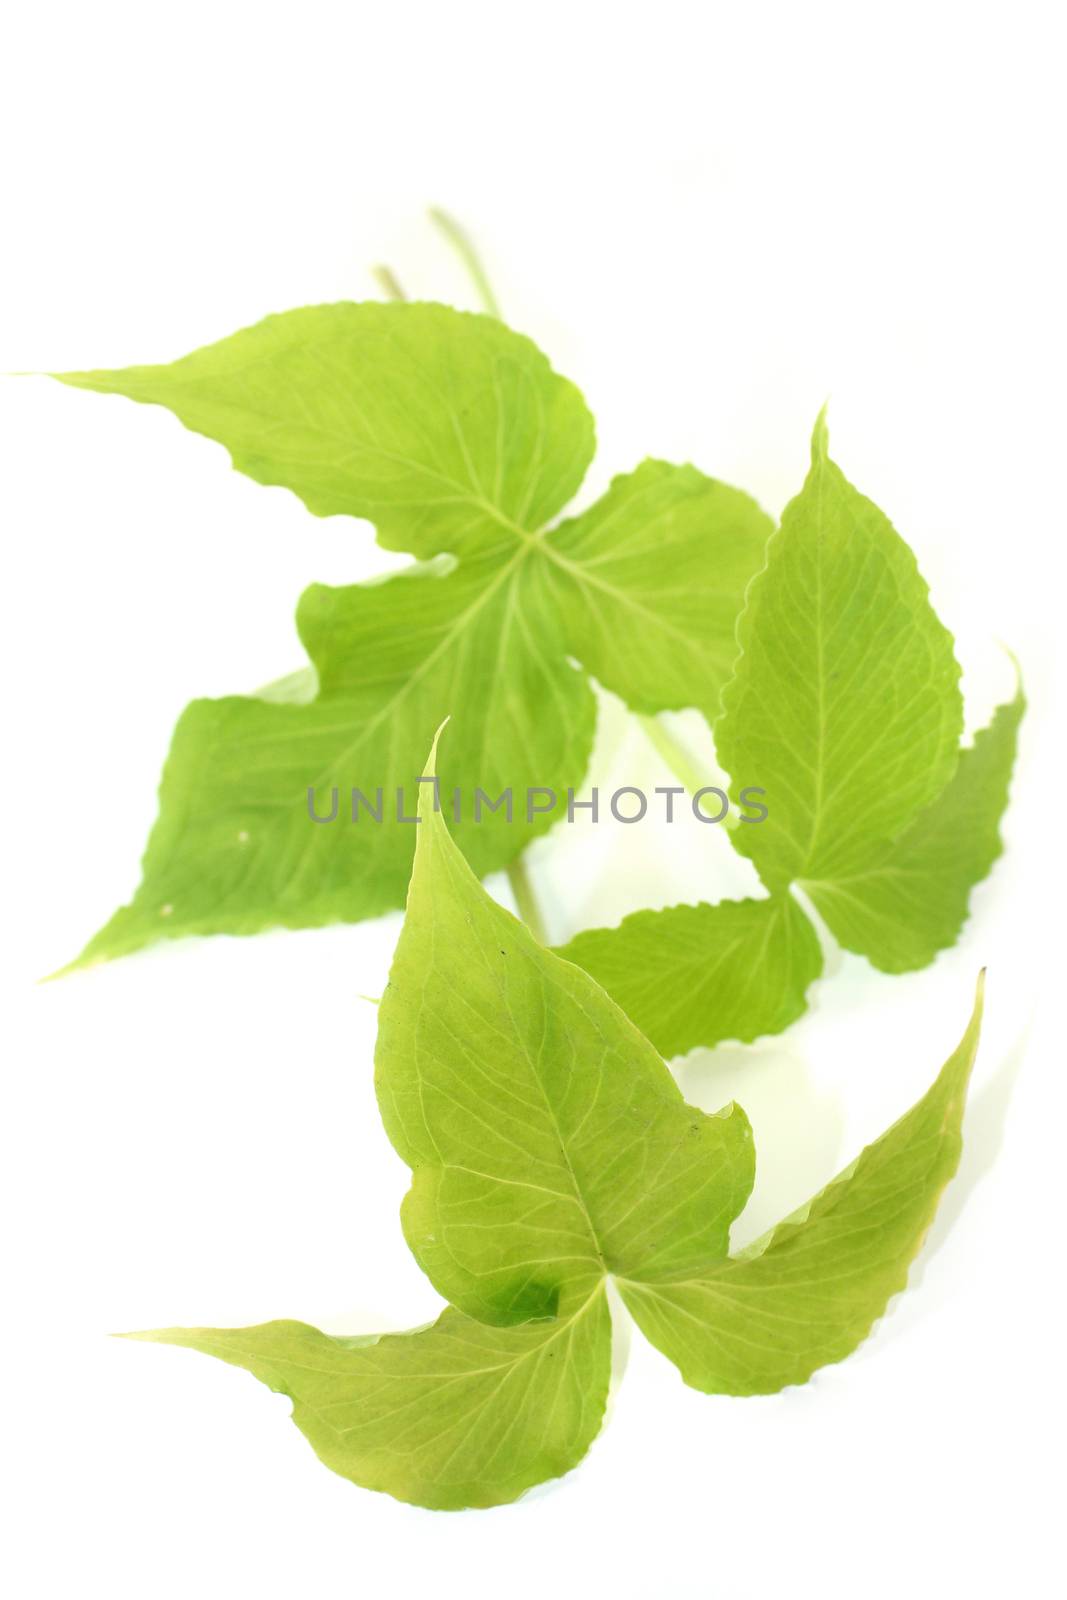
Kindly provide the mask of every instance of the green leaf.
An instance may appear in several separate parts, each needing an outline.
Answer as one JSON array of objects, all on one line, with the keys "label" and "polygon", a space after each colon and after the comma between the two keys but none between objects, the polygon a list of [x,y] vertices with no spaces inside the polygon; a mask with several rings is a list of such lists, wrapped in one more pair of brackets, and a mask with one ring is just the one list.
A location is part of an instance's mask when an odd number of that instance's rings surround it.
[{"label": "green leaf", "polygon": [[[167,405],[188,425],[227,444],[238,467],[263,482],[287,484],[317,513],[348,512],[375,520],[383,543],[436,558],[382,582],[307,590],[298,610],[299,633],[313,665],[257,695],[193,702],[178,724],[162,781],[159,812],[134,898],[94,937],[74,966],[123,955],[159,938],[360,920],[402,905],[414,844],[411,797],[429,731],[458,706],[468,708],[441,775],[448,793],[462,790],[456,835],[479,875],[505,866],[566,810],[567,790],[580,786],[592,746],[596,701],[577,659],[638,708],[717,703],[732,653],[733,621],[749,576],[759,564],[770,523],[752,501],[688,468],[647,462],[585,514],[546,534],[542,526],[576,488],[593,450],[592,422],[578,393],[528,341],[491,319],[424,304],[308,307],[267,321],[167,366],[65,376],[63,381]],[[350,820],[353,789],[368,796],[382,820]],[[528,811],[527,788],[553,790],[556,809]],[[492,803],[511,790],[512,820]],[[309,788],[319,817],[340,816],[331,826],[309,817]],[[664,573],[665,550],[677,576]]]},{"label": "green leaf", "polygon": [[620,1283],[622,1298],[647,1337],[677,1365],[686,1383],[705,1392],[746,1395],[770,1393],[807,1380],[818,1367],[842,1360],[864,1340],[894,1294],[905,1287],[909,1266],[920,1248],[943,1191],[958,1167],[966,1090],[979,1040],[982,1000],[981,980],[972,1018],[962,1040],[927,1095],[811,1202],[743,1253],[701,1274],[666,1276],[656,1282]]},{"label": "green leaf", "polygon": [[998,825],[1005,809],[1025,702],[1021,688],[1012,702],[999,706],[990,725],[977,734],[972,747],[962,751],[955,775],[936,801],[866,869],[849,877],[806,885],[809,895],[838,942],[845,948],[864,955],[879,969],[897,974],[926,966],[939,951],[953,946],[967,917],[971,889],[987,875],[1002,849]]},{"label": "green leaf", "polygon": [[359,1483],[437,1508],[496,1504],[573,1465],[586,1450],[603,1417],[611,1361],[605,1279],[613,1276],[639,1324],[695,1387],[730,1393],[765,1392],[799,1380],[854,1348],[900,1287],[958,1159],[964,1094],[978,1038],[980,999],[963,1042],[925,1098],[816,1199],[751,1249],[728,1259],[728,1228],[747,1198],[754,1174],[751,1132],[739,1108],[711,1117],[688,1106],[655,1052],[589,976],[542,947],[480,888],[423,786],[417,851],[405,927],[379,1014],[376,1084],[387,1132],[414,1175],[402,1212],[407,1241],[435,1285],[458,1301],[431,1329],[377,1339],[334,1339],[291,1321],[242,1330],[170,1329],[137,1337],[188,1345],[242,1367],[294,1399],[294,1419],[328,1465]]},{"label": "green leaf", "polygon": [[[159,938],[212,933],[251,934],[269,926],[310,927],[374,916],[403,904],[414,849],[415,779],[421,768],[427,732],[459,704],[482,705],[482,718],[468,717],[450,747],[441,778],[450,808],[454,788],[462,789],[460,838],[479,874],[501,868],[555,820],[551,814],[526,814],[526,785],[550,785],[560,793],[580,779],[590,757],[596,705],[589,683],[568,662],[536,563],[525,546],[472,558],[449,572],[436,563],[417,566],[386,581],[342,588],[312,587],[302,596],[297,623],[318,677],[316,698],[303,704],[237,696],[191,703],[177,725],[161,786],[159,818],[150,837],[136,894],[92,940],[78,960],[83,964],[127,954]],[[476,787],[495,802],[506,788],[514,789],[512,813],[483,806],[477,824],[472,817]],[[358,799],[353,821],[352,789],[361,791],[380,820]],[[315,815],[335,821],[312,821],[307,790],[314,790]]]},{"label": "green leaf", "polygon": [[664,1056],[681,1056],[699,1045],[710,1046],[731,1038],[747,1043],[762,1033],[782,1031],[805,1011],[807,989],[822,970],[822,956],[816,932],[794,898],[786,894],[766,899],[675,906],[661,911],[640,911],[627,916],[617,928],[582,931],[557,953],[590,973]]},{"label": "green leaf", "polygon": [[610,1319],[604,1294],[598,1291],[572,1318],[505,1329],[485,1326],[448,1309],[430,1328],[375,1338],[332,1338],[300,1322],[279,1321],[244,1329],[168,1329],[126,1337],[190,1347],[247,1370],[272,1389],[293,1399],[293,1419],[327,1467],[359,1485],[435,1510],[486,1507],[512,1501],[532,1485],[563,1474],[579,1463],[602,1424],[610,1375]]},{"label": "green leaf", "polygon": [[693,467],[648,460],[632,473],[615,479],[606,495],[584,514],[559,525],[546,536],[555,558],[550,570],[571,652],[601,684],[621,697],[634,710],[647,712],[696,706],[713,719],[736,654],[735,620],[746,584],[760,565],[773,524],[748,495],[705,477]]},{"label": "green leaf", "polygon": [[618,927],[580,933],[563,952],[598,978],[665,1055],[781,1031],[804,1011],[806,989],[822,969],[816,934],[788,890],[794,882],[806,892],[840,943],[890,973],[921,968],[954,942],[966,917],[969,894],[1000,854],[999,832],[1024,704],[1021,693],[965,751],[958,750],[962,705],[951,637],[937,619],[912,554],[880,511],[854,489],[828,457],[825,421],[820,416],[813,439],[811,472],[768,544],[766,566],[750,583],[737,629],[741,651],[723,695],[714,739],[736,802],[746,786],[763,790],[768,817],[731,830],[734,847],[753,860],[771,894],[770,900],[684,907],[627,917]]},{"label": "green leaf", "polygon": [[512,1323],[581,1306],[608,1273],[664,1270],[716,1260],[726,1252],[729,1226],[748,1196],[754,1171],[750,1128],[738,1107],[711,1116],[687,1106],[658,1054],[587,974],[541,947],[518,921],[486,895],[461,856],[424,785],[419,836],[405,923],[380,1009],[375,1081],[386,1132],[414,1175],[401,1215],[408,1244],[438,1291],[464,1311],[487,1322]]},{"label": "green leaf", "polygon": [[753,860],[769,890],[781,890],[794,881],[836,878],[864,868],[945,786],[955,769],[962,722],[962,704],[951,636],[936,617],[911,551],[878,509],[850,485],[828,455],[825,422],[820,418],[813,437],[811,470],[799,496],[786,508],[780,528],[768,545],[766,568],[751,582],[738,626],[740,655],[725,693],[715,741],[721,762],[737,783],[758,783],[766,789],[769,816],[762,824],[735,830],[731,842]]},{"label": "green leaf", "polygon": [[303,308],[276,315],[167,365],[57,375],[67,384],[169,407],[188,428],[226,445],[236,468],[261,483],[291,488],[316,515],[346,514],[371,519],[384,546],[421,555],[475,552],[500,541],[501,532],[523,539],[557,513],[579,486],[594,450],[593,422],[576,387],[554,373],[534,344],[490,318],[431,304],[342,303]]}]

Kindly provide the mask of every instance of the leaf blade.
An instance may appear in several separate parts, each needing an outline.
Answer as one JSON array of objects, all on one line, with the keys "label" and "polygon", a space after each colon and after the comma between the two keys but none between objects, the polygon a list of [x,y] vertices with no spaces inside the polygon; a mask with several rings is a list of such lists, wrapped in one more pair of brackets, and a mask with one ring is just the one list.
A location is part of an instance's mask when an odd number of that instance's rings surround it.
[{"label": "leaf blade", "polygon": [[750,1128],[738,1107],[712,1117],[687,1106],[660,1057],[588,975],[539,946],[524,927],[485,893],[462,858],[424,785],[418,843],[404,927],[380,1009],[375,1083],[387,1135],[414,1175],[401,1213],[408,1243],[435,1287],[465,1313],[502,1324],[567,1310],[607,1274],[628,1265],[713,1260],[725,1252],[730,1222],[746,1199],[753,1173]]},{"label": "leaf blade", "polygon": [[769,1393],[806,1380],[819,1367],[842,1360],[865,1339],[891,1297],[905,1286],[910,1264],[919,1251],[943,1191],[958,1167],[962,1144],[961,1128],[966,1092],[980,1033],[983,985],[980,979],[972,1017],[961,1041],[924,1097],[811,1202],[746,1251],[688,1280],[619,1284],[623,1299],[648,1338],[678,1366],[686,1383],[706,1392],[745,1395]]},{"label": "leaf blade", "polygon": [[789,893],[766,899],[680,905],[657,911],[637,911],[613,928],[581,931],[557,952],[591,974],[666,1058],[680,1056],[697,1047],[712,1047],[731,1038],[747,1043],[762,1035],[781,1032],[805,1011],[807,990],[822,971],[822,955],[815,929]]},{"label": "leaf blade", "polygon": [[951,636],[936,617],[912,553],[879,509],[852,487],[829,457],[825,424],[820,417],[813,440],[811,471],[767,547],[767,564],[750,585],[737,629],[740,652],[733,677],[725,689],[715,741],[723,767],[740,783],[758,783],[766,790],[770,816],[757,828],[734,831],[731,843],[753,861],[770,891],[810,878],[831,879],[863,868],[945,787],[955,768],[963,715]]},{"label": "leaf blade", "polygon": [[1021,688],[1014,699],[998,708],[990,724],[978,732],[972,745],[962,751],[955,774],[937,799],[884,851],[881,858],[856,876],[806,884],[807,892],[838,942],[846,949],[863,955],[881,970],[896,974],[921,968],[955,943],[968,916],[971,890],[987,876],[1003,849],[998,827],[1006,806],[1025,700]]},{"label": "leaf blade", "polygon": [[298,1322],[275,1322],[244,1329],[164,1329],[126,1337],[188,1347],[241,1367],[294,1402],[292,1419],[327,1467],[354,1483],[430,1509],[452,1510],[508,1503],[534,1485],[572,1470],[585,1454],[602,1424],[610,1376],[610,1319],[604,1294],[599,1290],[569,1320],[498,1329],[477,1323],[449,1309],[429,1328],[375,1338],[336,1339]]},{"label": "leaf blade", "polygon": [[[249,935],[273,926],[313,927],[374,916],[403,906],[414,848],[415,780],[422,768],[428,731],[456,706],[481,702],[482,718],[466,718],[449,744],[442,776],[446,794],[462,790],[459,837],[479,875],[505,866],[556,820],[551,813],[527,815],[525,786],[577,784],[590,758],[596,703],[586,679],[566,661],[535,559],[498,548],[446,570],[434,563],[414,567],[380,582],[306,591],[297,621],[319,685],[313,699],[299,703],[244,697],[192,702],[176,728],[161,783],[159,816],[149,839],[136,895],[95,935],[74,965],[85,965],[133,952],[159,939],[218,933]],[[477,823],[471,817],[478,787],[493,801],[509,786],[517,790],[511,818],[486,804]],[[357,788],[382,814],[377,822],[360,800],[351,800]],[[308,790],[320,818],[338,814],[329,826],[310,819]]]},{"label": "leaf blade", "polygon": [[381,545],[421,556],[478,550],[506,535],[514,541],[539,528],[572,497],[593,455],[593,420],[574,386],[554,373],[537,346],[490,317],[430,304],[341,303],[301,308],[274,316],[169,364],[56,375],[65,384],[168,407],[190,429],[225,445],[237,469],[261,483],[291,488],[315,515],[349,514],[375,522]]},{"label": "leaf blade", "polygon": [[641,713],[697,706],[712,721],[736,655],[735,624],[747,584],[759,567],[774,524],[748,495],[707,477],[694,468],[649,459],[632,472],[614,479],[607,493],[585,512],[560,524],[546,535],[546,551],[553,561],[559,607],[571,652],[600,683]]}]

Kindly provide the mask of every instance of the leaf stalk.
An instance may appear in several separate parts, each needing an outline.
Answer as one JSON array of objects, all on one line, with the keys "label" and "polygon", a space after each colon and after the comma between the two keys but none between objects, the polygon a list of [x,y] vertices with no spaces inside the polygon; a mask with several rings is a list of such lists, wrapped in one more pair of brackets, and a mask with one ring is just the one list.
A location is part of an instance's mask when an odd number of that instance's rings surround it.
[{"label": "leaf stalk", "polygon": [[498,320],[502,320],[501,310],[480,257],[469,235],[451,215],[438,207],[430,207],[429,217],[454,249],[471,278],[485,312]]},{"label": "leaf stalk", "polygon": [[519,857],[507,867],[507,877],[520,917],[538,942],[547,947],[549,942],[540,906],[527,870],[524,859]]},{"label": "leaf stalk", "polygon": [[[650,742],[673,774],[693,797],[703,788],[717,787],[724,788],[723,784],[715,785],[692,758],[684,747],[667,728],[659,717],[638,714],[637,719]],[[726,827],[735,828],[738,820],[731,809],[722,820]],[[700,807],[710,816],[710,809],[702,799]]]}]

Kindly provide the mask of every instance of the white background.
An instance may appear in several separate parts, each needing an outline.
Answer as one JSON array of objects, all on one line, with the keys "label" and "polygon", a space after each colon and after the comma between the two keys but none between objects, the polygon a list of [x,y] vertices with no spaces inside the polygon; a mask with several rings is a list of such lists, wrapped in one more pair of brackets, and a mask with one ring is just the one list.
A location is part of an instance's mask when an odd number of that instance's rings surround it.
[{"label": "white background", "polygon": [[[450,206],[478,236],[507,315],[586,390],[601,443],[584,499],[651,452],[749,487],[776,514],[801,481],[812,419],[828,395],[834,455],[912,542],[967,670],[972,727],[1011,686],[999,638],[1022,656],[1031,701],[1003,862],[979,892],[964,940],[925,973],[893,980],[835,954],[809,1017],[782,1038],[680,1063],[682,1088],[709,1110],[735,1094],[754,1120],[761,1172],[737,1237],[750,1237],[825,1181],[922,1092],[963,1027],[978,966],[990,964],[989,1019],[967,1120],[965,1158],[906,1294],[856,1358],[779,1397],[742,1401],[699,1397],[634,1334],[608,1426],[579,1470],[508,1509],[448,1515],[407,1508],[331,1476],[286,1419],[288,1404],[240,1373],[187,1352],[108,1341],[108,1329],[298,1317],[336,1332],[405,1327],[433,1317],[436,1299],[403,1246],[396,1211],[408,1177],[382,1134],[370,1086],[374,1011],[400,920],[242,941],[189,942],[41,987],[134,885],[171,723],[187,698],[252,688],[300,664],[291,613],[304,583],[348,581],[399,564],[350,519],[313,520],[292,495],[255,486],[166,414],[20,377],[0,382],[7,772],[3,856],[7,1055],[3,1128],[5,1511],[13,1597],[539,1596],[865,1597],[1062,1593],[1061,1466],[1064,1054],[1060,1029],[1034,1006],[1063,979],[1043,965],[1062,943],[1062,787],[1050,652],[1064,606],[1060,59],[1050,6],[738,5],[46,4],[10,16],[3,45],[0,368],[45,370],[170,359],[277,309],[375,292],[370,264],[387,259],[412,294],[472,303],[459,267],[423,218],[427,202]],[[751,881],[724,841],[695,826],[553,834],[530,860],[556,938],[638,906],[743,892]],[[608,707],[594,770],[600,782],[654,782],[656,760],[616,707]]]}]

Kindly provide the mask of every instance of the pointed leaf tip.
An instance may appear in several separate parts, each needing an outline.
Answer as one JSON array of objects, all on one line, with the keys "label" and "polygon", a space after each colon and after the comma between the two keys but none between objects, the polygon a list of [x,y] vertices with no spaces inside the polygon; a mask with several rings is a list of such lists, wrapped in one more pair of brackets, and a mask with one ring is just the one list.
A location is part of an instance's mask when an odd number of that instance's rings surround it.
[{"label": "pointed leaf tip", "polygon": [[423,772],[418,781],[417,815],[420,823],[425,822],[441,811],[437,767],[437,755],[440,738],[451,718],[450,713],[442,721],[435,732],[430,751],[425,763]]},{"label": "pointed leaf tip", "polygon": [[433,776],[436,772],[436,762],[438,746],[441,736],[451,719],[451,712],[442,720],[435,732],[427,762],[426,775]]}]

